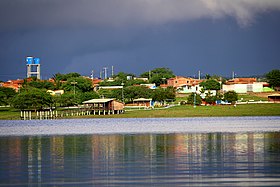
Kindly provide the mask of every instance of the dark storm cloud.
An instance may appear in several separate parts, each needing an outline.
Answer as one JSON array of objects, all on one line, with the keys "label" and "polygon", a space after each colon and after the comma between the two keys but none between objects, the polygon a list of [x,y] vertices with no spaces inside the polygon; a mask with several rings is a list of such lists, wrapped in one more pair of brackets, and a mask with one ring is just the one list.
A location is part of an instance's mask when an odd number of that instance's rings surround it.
[{"label": "dark storm cloud", "polygon": [[[176,74],[191,75],[200,68],[209,73],[224,73],[226,68],[231,70],[241,67],[249,68],[251,73],[255,72],[259,73],[271,68],[279,67],[275,62],[280,58],[276,49],[279,49],[279,26],[274,26],[279,19],[280,0],[185,0],[77,0],[0,0],[0,61],[1,65],[0,74],[0,79],[21,78],[25,77],[25,66],[24,57],[30,55],[42,58],[42,68],[43,78],[50,77],[53,73],[60,72],[64,73],[74,71],[88,75],[94,68],[97,76],[102,67],[114,65],[116,70],[140,73],[149,69],[163,66],[170,67]],[[268,19],[261,20],[262,15],[268,15]],[[241,70],[245,75],[247,70]],[[254,64],[255,70],[250,68]]]},{"label": "dark storm cloud", "polygon": [[241,24],[245,25],[252,21],[256,14],[274,9],[280,9],[280,1],[278,0],[227,0],[188,0],[186,1],[178,0],[103,0],[18,0],[1,0],[0,15],[1,30],[6,29],[19,29],[23,28],[27,29],[34,26],[41,27],[76,27],[80,25],[95,26],[123,26],[131,24],[161,24],[173,21],[179,21],[190,20],[208,17],[213,18],[221,18],[227,16],[232,16]]}]

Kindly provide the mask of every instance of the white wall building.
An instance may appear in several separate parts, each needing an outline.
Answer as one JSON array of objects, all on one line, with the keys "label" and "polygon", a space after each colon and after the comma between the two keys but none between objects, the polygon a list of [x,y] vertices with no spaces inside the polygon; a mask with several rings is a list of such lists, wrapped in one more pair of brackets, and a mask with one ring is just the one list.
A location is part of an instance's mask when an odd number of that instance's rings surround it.
[{"label": "white wall building", "polygon": [[263,85],[262,83],[254,82],[256,83],[248,84],[240,84],[224,85],[223,84],[222,89],[224,92],[231,91],[236,91],[234,92],[239,93],[256,92],[262,92],[263,90]]}]

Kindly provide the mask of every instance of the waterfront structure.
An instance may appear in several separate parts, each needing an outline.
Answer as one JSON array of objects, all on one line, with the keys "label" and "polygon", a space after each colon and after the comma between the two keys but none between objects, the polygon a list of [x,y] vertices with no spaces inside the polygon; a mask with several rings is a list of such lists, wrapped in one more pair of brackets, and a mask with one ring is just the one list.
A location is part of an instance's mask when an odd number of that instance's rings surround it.
[{"label": "waterfront structure", "polygon": [[123,113],[124,107],[124,103],[118,101],[114,99],[90,99],[92,100],[84,101],[83,104],[84,104],[86,109],[90,111],[91,113],[95,115],[99,115],[103,114],[104,115],[109,114],[107,115],[114,114],[118,114]]},{"label": "waterfront structure", "polygon": [[132,104],[129,104],[129,106],[141,106],[148,107],[152,107],[153,105],[152,99],[150,98],[146,99],[148,98],[137,98],[139,99],[134,99]]}]

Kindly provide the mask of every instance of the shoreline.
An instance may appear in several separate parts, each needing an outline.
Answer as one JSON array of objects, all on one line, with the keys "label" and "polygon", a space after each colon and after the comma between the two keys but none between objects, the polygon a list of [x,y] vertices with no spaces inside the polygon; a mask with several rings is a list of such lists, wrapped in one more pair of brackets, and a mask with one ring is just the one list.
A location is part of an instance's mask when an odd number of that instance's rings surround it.
[{"label": "shoreline", "polygon": [[60,120],[43,120],[21,121],[11,121],[7,120],[5,124],[0,124],[0,137],[15,136],[48,136],[71,135],[97,135],[120,134],[161,134],[184,133],[237,133],[260,132],[279,132],[280,128],[279,124],[280,116],[263,117],[263,116],[256,117],[255,115],[251,117],[216,117],[194,118],[157,118],[125,119],[121,118],[113,120],[114,119],[78,119],[72,120],[68,119]]},{"label": "shoreline", "polygon": [[[61,118],[56,119],[85,119],[94,118],[92,119],[107,118],[109,119],[114,118],[169,118],[192,117],[221,117],[256,116],[280,116],[280,103],[258,103],[256,104],[244,104],[235,106],[231,105],[215,106],[200,106],[194,107],[190,105],[182,105],[161,109],[151,109],[127,111],[123,114],[105,115],[95,115],[73,116],[69,116]],[[7,110],[5,111],[0,111],[0,120],[20,120],[20,111]]]}]

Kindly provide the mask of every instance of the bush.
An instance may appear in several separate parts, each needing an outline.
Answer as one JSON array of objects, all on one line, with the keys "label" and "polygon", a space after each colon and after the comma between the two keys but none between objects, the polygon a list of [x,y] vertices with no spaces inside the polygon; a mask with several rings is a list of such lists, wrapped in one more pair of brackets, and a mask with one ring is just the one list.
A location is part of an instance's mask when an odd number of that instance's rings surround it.
[{"label": "bush", "polygon": [[229,91],[225,93],[224,96],[224,100],[226,100],[231,103],[232,103],[238,100],[238,94],[234,91]]},{"label": "bush", "polygon": [[[202,99],[200,95],[198,94],[197,93],[195,97],[196,99],[195,104],[198,105],[200,105],[202,103]],[[192,93],[188,98],[187,103],[190,104],[194,104],[194,93]]]}]

